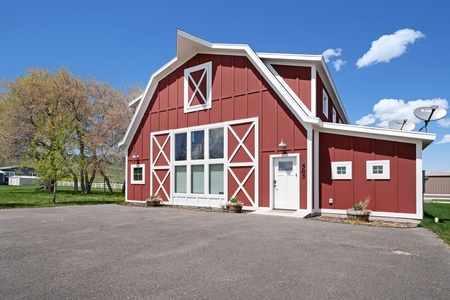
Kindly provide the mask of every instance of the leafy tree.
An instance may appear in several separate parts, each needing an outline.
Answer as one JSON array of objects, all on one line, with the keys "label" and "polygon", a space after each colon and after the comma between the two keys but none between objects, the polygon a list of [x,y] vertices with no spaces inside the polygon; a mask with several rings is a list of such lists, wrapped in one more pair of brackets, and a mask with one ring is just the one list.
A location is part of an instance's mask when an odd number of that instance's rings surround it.
[{"label": "leafy tree", "polygon": [[[132,112],[128,106],[127,97],[124,93],[92,78],[84,79],[74,76],[66,69],[61,69],[53,73],[45,69],[29,69],[26,76],[22,76],[13,81],[3,81],[3,91],[0,95],[0,155],[19,158],[29,157],[33,162],[41,177],[56,182],[60,178],[69,174],[74,178],[75,185],[74,189],[78,191],[78,178],[81,185],[81,192],[90,193],[93,182],[98,172],[105,179],[111,192],[106,166],[122,162],[124,156],[123,149],[118,148],[117,144],[122,137],[128,125]],[[132,86],[127,94],[132,97],[138,92],[138,86]]]}]

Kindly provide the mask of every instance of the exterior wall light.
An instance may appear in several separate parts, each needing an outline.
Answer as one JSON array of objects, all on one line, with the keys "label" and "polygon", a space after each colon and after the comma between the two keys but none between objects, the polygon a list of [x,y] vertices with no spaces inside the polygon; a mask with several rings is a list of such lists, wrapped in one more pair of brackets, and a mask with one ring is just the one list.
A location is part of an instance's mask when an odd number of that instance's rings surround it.
[{"label": "exterior wall light", "polygon": [[282,148],[286,148],[287,145],[286,144],[282,138],[278,146]]},{"label": "exterior wall light", "polygon": [[133,154],[132,157],[132,159],[139,159],[140,156],[136,154]]}]

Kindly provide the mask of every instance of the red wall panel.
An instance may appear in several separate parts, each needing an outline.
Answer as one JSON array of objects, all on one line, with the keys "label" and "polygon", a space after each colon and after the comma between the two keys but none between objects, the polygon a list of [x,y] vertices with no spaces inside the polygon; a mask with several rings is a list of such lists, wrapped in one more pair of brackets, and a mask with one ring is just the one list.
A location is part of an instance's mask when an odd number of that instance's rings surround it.
[{"label": "red wall panel", "polygon": [[[345,209],[349,208],[354,204],[364,200],[368,196],[372,198],[368,209],[376,211],[402,213],[416,213],[416,145],[398,142],[320,133],[319,147],[320,193],[320,208]],[[366,164],[367,160],[390,160],[390,180],[371,180],[366,178]],[[331,180],[331,164],[335,161],[352,161],[352,180]],[[328,203],[329,198],[333,198],[333,205]]]},{"label": "red wall panel", "polygon": [[[259,196],[260,206],[269,206],[269,162],[270,155],[284,153],[277,145],[282,137],[287,144],[286,153],[300,153],[300,164],[304,164],[305,171],[308,167],[306,163],[306,131],[247,58],[243,57],[198,54],[159,82],[141,125],[129,147],[129,164],[133,163],[131,157],[134,152],[139,154],[146,152],[146,172],[150,170],[149,161],[149,145],[150,133],[160,131],[256,117],[259,119]],[[208,110],[184,113],[183,91],[184,87],[184,68],[212,61],[212,108]],[[301,99],[310,99],[310,68],[297,68],[297,82]],[[128,199],[135,200],[143,200],[150,195],[149,184],[143,186],[139,185],[128,185]],[[306,186],[307,178],[300,179],[301,208],[306,208]],[[242,150],[236,157],[237,161],[245,160]],[[254,174],[245,189],[255,185]],[[228,189],[236,188],[235,184],[232,179]],[[256,141],[245,141],[251,144]],[[231,144],[237,142],[229,140]]]},{"label": "red wall panel", "polygon": [[300,99],[309,110],[311,110],[311,67],[290,66],[276,65],[272,65],[277,72]]}]

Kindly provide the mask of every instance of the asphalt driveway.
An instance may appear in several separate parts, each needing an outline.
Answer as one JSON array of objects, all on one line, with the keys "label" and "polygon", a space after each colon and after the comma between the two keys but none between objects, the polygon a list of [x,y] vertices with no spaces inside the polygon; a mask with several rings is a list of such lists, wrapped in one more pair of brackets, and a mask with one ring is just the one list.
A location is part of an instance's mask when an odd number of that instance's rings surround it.
[{"label": "asphalt driveway", "polygon": [[0,299],[401,299],[450,299],[450,248],[425,229],[379,228],[282,217],[225,213],[212,213],[162,208],[146,208],[115,205],[0,210]]}]

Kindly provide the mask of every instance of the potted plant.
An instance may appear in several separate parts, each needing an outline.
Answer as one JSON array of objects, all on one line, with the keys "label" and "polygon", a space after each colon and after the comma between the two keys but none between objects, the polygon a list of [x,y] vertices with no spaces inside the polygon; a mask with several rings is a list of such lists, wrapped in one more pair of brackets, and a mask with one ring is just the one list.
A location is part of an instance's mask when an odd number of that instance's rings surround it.
[{"label": "potted plant", "polygon": [[364,222],[369,222],[369,217],[372,211],[367,209],[367,208],[370,202],[371,198],[369,195],[365,197],[364,201],[359,201],[359,203],[353,205],[352,208],[347,209],[347,216],[350,218],[356,219],[360,220]]},{"label": "potted plant", "polygon": [[242,209],[243,203],[238,200],[237,198],[233,197],[227,202],[226,207],[226,211],[233,211],[236,213],[241,213],[242,211]]},{"label": "potted plant", "polygon": [[151,195],[146,201],[147,207],[161,206],[162,204],[162,197],[161,199],[160,195]]}]

